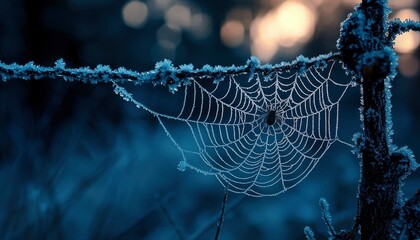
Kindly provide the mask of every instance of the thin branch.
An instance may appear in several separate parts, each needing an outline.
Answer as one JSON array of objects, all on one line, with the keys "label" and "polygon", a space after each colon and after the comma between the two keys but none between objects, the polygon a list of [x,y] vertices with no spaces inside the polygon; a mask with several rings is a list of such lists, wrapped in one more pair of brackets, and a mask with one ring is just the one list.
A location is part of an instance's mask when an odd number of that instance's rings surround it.
[{"label": "thin branch", "polygon": [[222,224],[224,219],[225,209],[226,204],[228,195],[228,189],[225,189],[224,197],[223,199],[221,211],[219,219],[217,224],[218,226],[215,237],[215,240],[219,240]]},{"label": "thin branch", "polygon": [[[213,227],[214,222],[218,221],[219,215],[215,215],[209,220],[207,224],[202,227],[194,233],[193,233],[189,239],[194,240],[201,239],[201,237]],[[231,211],[237,207],[245,198],[246,197],[242,196],[232,201],[234,202],[232,202],[230,205],[226,207],[228,211]]]},{"label": "thin branch", "polygon": [[321,198],[319,203],[321,207],[322,213],[322,217],[329,231],[330,235],[334,237],[338,236],[332,224],[332,219],[331,214],[329,210],[329,205],[325,198]]},{"label": "thin branch", "polygon": [[388,34],[387,39],[389,43],[393,42],[398,35],[405,33],[411,30],[420,32],[420,21],[408,20],[402,21],[398,18],[390,21],[389,20],[388,27]]},{"label": "thin branch", "polygon": [[307,240],[316,240],[314,233],[310,227],[308,226],[307,225],[304,229],[304,233]]}]

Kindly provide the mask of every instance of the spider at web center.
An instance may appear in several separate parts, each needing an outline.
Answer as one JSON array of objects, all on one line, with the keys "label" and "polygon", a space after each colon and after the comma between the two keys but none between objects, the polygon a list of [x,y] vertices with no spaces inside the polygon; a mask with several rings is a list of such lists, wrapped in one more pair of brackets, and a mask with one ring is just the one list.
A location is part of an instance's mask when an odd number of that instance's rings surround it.
[{"label": "spider at web center", "polygon": [[274,125],[276,122],[277,121],[283,122],[281,121],[283,121],[282,112],[282,111],[273,106],[270,106],[268,110],[267,109],[266,124],[270,126]]}]

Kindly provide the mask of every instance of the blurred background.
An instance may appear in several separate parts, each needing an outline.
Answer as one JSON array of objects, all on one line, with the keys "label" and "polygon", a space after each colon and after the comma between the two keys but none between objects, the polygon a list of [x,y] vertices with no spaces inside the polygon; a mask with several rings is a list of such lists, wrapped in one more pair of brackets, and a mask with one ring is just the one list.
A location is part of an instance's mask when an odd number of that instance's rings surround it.
[{"label": "blurred background", "polygon": [[[176,169],[182,157],[154,118],[114,94],[110,85],[90,85],[45,79],[38,81],[11,81],[0,84],[0,235],[2,239],[213,239],[216,231],[216,221],[219,215],[224,190],[215,177],[202,175],[190,170],[182,173]],[[358,1],[352,0],[215,0],[211,1],[165,0],[0,0],[0,61],[7,63],[17,62],[22,64],[31,61],[43,65],[53,65],[55,60],[63,58],[70,67],[109,65],[113,68],[122,66],[132,70],[143,71],[152,69],[157,61],[169,59],[177,65],[191,62],[195,66],[244,64],[251,55],[259,57],[263,63],[275,63],[292,60],[300,54],[310,57],[336,50],[340,24]],[[276,197],[252,198],[230,193],[220,239],[304,239],[303,228],[309,224],[320,238],[327,237],[327,230],[322,221],[318,202],[322,196],[330,202],[335,229],[350,228],[356,209],[356,198],[359,175],[359,161],[348,146],[336,142],[303,182],[291,190]],[[399,75],[393,82],[393,98],[394,141],[398,146],[408,145],[416,155],[420,155],[420,102],[417,95],[420,89],[419,34],[411,32],[397,38],[395,47],[400,56]],[[358,88],[351,88],[341,102],[339,135],[342,140],[350,142],[353,134],[360,130],[359,110],[360,96]],[[420,20],[418,0],[391,0],[392,18]],[[418,171],[407,179],[404,190],[408,198],[420,187],[420,175]],[[345,76],[339,66],[335,68],[334,76]],[[166,104],[164,96],[155,96]]]}]

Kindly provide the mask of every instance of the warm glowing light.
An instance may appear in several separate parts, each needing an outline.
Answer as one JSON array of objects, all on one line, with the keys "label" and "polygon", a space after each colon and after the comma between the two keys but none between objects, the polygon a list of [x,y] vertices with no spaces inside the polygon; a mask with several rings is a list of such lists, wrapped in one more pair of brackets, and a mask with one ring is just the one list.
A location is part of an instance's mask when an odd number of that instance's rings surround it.
[{"label": "warm glowing light", "polygon": [[[417,32],[411,31],[409,32],[401,35],[396,38],[395,43],[395,50],[400,53],[412,53],[420,44],[420,34]],[[401,20],[410,19],[418,21],[420,18],[419,14],[415,11],[410,9],[405,9],[397,12],[393,17],[396,18],[400,18]]]},{"label": "warm glowing light", "polygon": [[278,44],[285,46],[293,46],[297,42],[306,42],[313,34],[316,19],[313,11],[303,4],[298,2],[287,1],[278,8],[275,13],[275,17],[276,25],[280,32],[278,40]]},{"label": "warm glowing light", "polygon": [[312,3],[316,6],[318,7],[322,5],[323,3],[324,5],[324,0],[312,0]]},{"label": "warm glowing light", "polygon": [[360,3],[362,1],[360,0],[342,0],[344,3],[350,6],[355,6],[355,5]]},{"label": "warm glowing light", "polygon": [[[418,0],[389,0],[389,4],[391,8],[395,9],[408,8],[413,7],[416,5],[416,1]],[[343,0],[341,1],[350,6],[355,6],[355,5],[360,3],[362,1],[360,0]],[[322,1],[329,2],[332,0],[316,0],[318,1]]]},{"label": "warm glowing light", "polygon": [[399,8],[407,8],[414,7],[416,5],[416,1],[418,0],[390,0],[389,3],[390,7],[394,9]]},{"label": "warm glowing light", "polygon": [[396,38],[395,43],[395,48],[397,52],[402,53],[411,53],[419,46],[420,40],[419,34],[415,32],[408,32],[403,35]]},{"label": "warm glowing light", "polygon": [[147,5],[142,2],[135,0],[131,1],[130,1],[125,4],[122,10],[122,14],[124,22],[127,26],[134,28],[138,28],[144,25],[147,19],[148,14],[148,10]]},{"label": "warm glowing light", "polygon": [[240,45],[243,42],[244,38],[245,31],[244,26],[241,22],[234,20],[227,20],[223,25],[220,32],[220,36],[223,43],[227,46],[232,47],[236,47]]},{"label": "warm glowing light", "polygon": [[271,41],[267,41],[267,39],[263,38],[258,38],[256,39],[255,39],[251,46],[251,50],[253,54],[254,55],[259,57],[261,61],[268,61],[272,59],[275,55],[277,50],[278,50],[278,47],[275,42]]},{"label": "warm glowing light", "polygon": [[279,47],[292,48],[307,42],[312,36],[314,32],[316,19],[315,11],[310,6],[298,1],[286,1],[273,10],[261,17],[257,18],[252,22],[250,31],[252,42],[252,53],[266,60],[270,60],[275,54]]},{"label": "warm glowing light", "polygon": [[402,20],[409,19],[416,20],[416,21],[420,20],[420,17],[418,12],[412,9],[404,9],[396,12],[393,16],[393,18],[400,18]]},{"label": "warm glowing light", "polygon": [[420,67],[420,63],[418,59],[414,56],[410,54],[404,54],[399,57],[399,63],[398,68],[400,73],[405,76],[410,77],[414,76],[419,73]]},{"label": "warm glowing light", "polygon": [[174,5],[166,11],[165,15],[165,19],[168,23],[176,25],[182,28],[187,28],[191,26],[191,11],[189,7],[182,5]]}]

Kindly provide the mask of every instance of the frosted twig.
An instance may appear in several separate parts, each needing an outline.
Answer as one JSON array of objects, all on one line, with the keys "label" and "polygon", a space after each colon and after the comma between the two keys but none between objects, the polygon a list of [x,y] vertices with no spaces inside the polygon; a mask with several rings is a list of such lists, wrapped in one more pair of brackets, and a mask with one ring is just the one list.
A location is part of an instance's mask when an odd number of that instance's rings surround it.
[{"label": "frosted twig", "polygon": [[420,31],[420,21],[408,20],[401,21],[399,18],[392,20],[388,22],[388,39],[386,39],[390,42],[393,42],[398,35],[402,34],[411,30],[414,31]]},{"label": "frosted twig", "polygon": [[316,240],[315,237],[314,233],[310,227],[308,226],[307,225],[304,229],[304,233],[307,240]]},{"label": "frosted twig", "polygon": [[321,207],[322,213],[322,217],[324,221],[328,228],[329,232],[331,236],[337,236],[337,234],[332,224],[332,219],[331,214],[329,210],[329,205],[325,198],[321,198],[319,203]]}]

